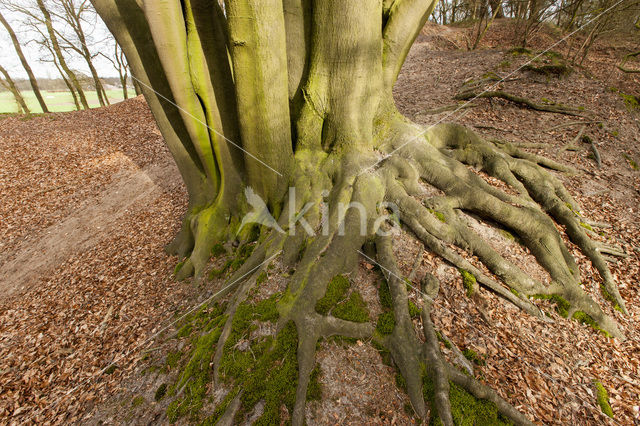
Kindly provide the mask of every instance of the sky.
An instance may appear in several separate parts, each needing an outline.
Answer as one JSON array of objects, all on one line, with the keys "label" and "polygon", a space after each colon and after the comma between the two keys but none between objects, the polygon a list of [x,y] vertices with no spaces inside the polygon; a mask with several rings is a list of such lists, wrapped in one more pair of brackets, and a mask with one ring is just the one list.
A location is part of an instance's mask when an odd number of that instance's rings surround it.
[{"label": "sky", "polygon": [[[2,11],[3,15],[16,33],[28,62],[37,78],[60,78],[60,74],[52,63],[48,63],[44,60],[50,57],[48,52],[44,52],[33,42],[26,42],[36,37],[36,33],[21,22],[22,17],[20,13],[6,11],[3,7]],[[4,27],[0,23],[0,62],[14,79],[27,78],[27,75],[22,66],[15,51],[10,38]],[[83,23],[83,28],[89,37],[93,40],[102,42],[92,52],[101,51],[109,55],[113,55],[113,38],[100,18],[96,15],[95,21]],[[94,65],[101,77],[117,77],[118,75],[112,64],[101,56],[97,56],[94,60]],[[88,68],[85,61],[77,55],[66,55],[70,68],[81,71],[88,75]]]}]

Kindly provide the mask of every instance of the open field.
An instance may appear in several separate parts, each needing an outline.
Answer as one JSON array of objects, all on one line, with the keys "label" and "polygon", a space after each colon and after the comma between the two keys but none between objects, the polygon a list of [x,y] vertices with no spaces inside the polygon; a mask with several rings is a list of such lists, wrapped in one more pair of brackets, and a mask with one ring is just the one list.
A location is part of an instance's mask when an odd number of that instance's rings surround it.
[{"label": "open field", "polygon": [[[75,106],[71,94],[67,92],[42,91],[45,102],[51,112],[62,112],[75,110]],[[8,91],[2,91],[0,94],[0,113],[16,113],[18,109],[16,102],[12,94]],[[34,95],[33,91],[22,91],[21,93],[32,113],[41,113],[42,109]],[[119,89],[106,90],[110,103],[116,103],[123,100],[123,92]],[[91,108],[100,107],[95,91],[86,91],[85,93],[88,102]],[[131,89],[130,96],[135,96],[135,93]]]}]

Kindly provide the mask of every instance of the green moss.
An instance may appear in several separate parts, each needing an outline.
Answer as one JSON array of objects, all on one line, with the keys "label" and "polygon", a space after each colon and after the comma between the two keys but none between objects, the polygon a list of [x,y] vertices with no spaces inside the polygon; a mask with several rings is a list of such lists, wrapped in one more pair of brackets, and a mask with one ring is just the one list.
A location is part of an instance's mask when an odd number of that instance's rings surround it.
[{"label": "green moss", "polygon": [[144,397],[140,395],[138,396],[136,396],[132,401],[132,407],[135,408],[141,406],[145,401]]},{"label": "green moss", "polygon": [[256,284],[259,285],[265,282],[267,282],[266,281],[268,277],[266,272],[264,271],[258,275],[258,276],[256,280]]},{"label": "green moss", "polygon": [[173,274],[175,277],[183,266],[185,262],[184,260],[179,262],[178,262],[175,267],[173,273]]},{"label": "green moss", "polygon": [[446,223],[446,218],[444,214],[440,212],[436,211],[432,209],[427,209],[431,214],[435,215],[437,219],[444,223]]},{"label": "green moss", "polygon": [[508,231],[503,229],[500,229],[499,231],[502,236],[507,239],[511,241],[515,241],[516,240],[515,236]]},{"label": "green moss", "polygon": [[623,157],[626,159],[630,166],[633,170],[639,170],[639,166],[638,165],[630,156],[625,153],[623,153]]},{"label": "green moss", "polygon": [[[455,425],[462,426],[489,425],[509,425],[512,424],[500,415],[496,406],[492,402],[482,399],[478,399],[454,383],[450,381],[450,392],[449,397],[451,405],[451,412],[453,419]],[[436,406],[434,402],[434,386],[433,381],[426,371],[423,375],[423,393],[425,400],[429,402],[433,414],[430,419],[429,425],[441,425]]]},{"label": "green moss", "polygon": [[502,69],[503,69],[507,68],[511,66],[511,61],[507,60],[503,60],[503,61],[499,63],[498,67]]},{"label": "green moss", "polygon": [[556,310],[560,316],[564,317],[568,317],[570,307],[570,303],[565,299],[559,295],[554,294],[550,295],[541,294],[537,294],[530,297],[541,300],[550,300],[556,304]]},{"label": "green moss", "polygon": [[[174,396],[177,392],[180,396],[170,403],[167,409],[168,420],[173,423],[179,418],[188,415],[192,421],[198,420],[200,410],[204,403],[211,378],[210,364],[214,354],[216,345],[226,321],[224,313],[224,306],[215,303],[204,306],[184,319],[180,330],[185,337],[194,333],[195,337],[191,340],[191,349],[188,354],[187,359],[176,383],[170,387],[165,386],[163,391],[162,386],[156,391],[156,397],[161,398],[164,394]],[[178,367],[180,359],[185,355],[179,352],[170,352],[167,356],[166,364],[172,368]]]},{"label": "green moss", "polygon": [[397,387],[401,389],[406,392],[407,388],[406,381],[402,375],[398,372],[395,376],[395,380]]},{"label": "green moss", "polygon": [[586,313],[582,311],[577,311],[573,314],[572,318],[583,324],[589,325],[591,327],[595,330],[600,332],[607,337],[611,337],[609,333],[600,327],[597,323],[591,316]]},{"label": "green moss", "polygon": [[408,305],[409,315],[412,317],[410,318],[415,318],[419,317],[421,313],[421,309],[416,306],[411,300],[408,301]]},{"label": "green moss", "polygon": [[385,279],[379,284],[378,292],[379,300],[383,308],[388,308],[388,309],[392,308],[392,299],[388,283]]},{"label": "green moss", "polygon": [[160,401],[166,395],[167,391],[167,385],[166,383],[162,383],[157,389],[154,397],[155,401]]},{"label": "green moss", "polygon": [[580,222],[580,226],[590,231],[594,231],[592,227],[588,224],[581,221]]},{"label": "green moss", "polygon": [[169,352],[167,355],[165,365],[171,368],[176,368],[183,354],[179,351],[175,351],[177,352]]},{"label": "green moss", "polygon": [[599,381],[594,381],[594,385],[596,389],[597,393],[597,401],[603,413],[612,418],[614,417],[612,409],[609,402],[608,392],[604,387]]},{"label": "green moss", "polygon": [[351,293],[351,294],[348,300],[337,305],[332,311],[332,315],[341,319],[361,323],[369,321],[369,311],[365,302],[359,292],[355,291]]},{"label": "green moss", "polygon": [[113,374],[118,367],[118,366],[114,364],[110,366],[104,371],[104,374],[110,375]]},{"label": "green moss", "polygon": [[469,272],[463,269],[459,269],[459,271],[463,279],[463,285],[466,290],[466,292],[467,296],[471,296],[473,294],[474,288],[477,282],[475,276]]},{"label": "green moss", "polygon": [[383,335],[387,335],[392,333],[395,326],[395,320],[393,312],[383,312],[378,318],[376,326],[376,331]]},{"label": "green moss", "polygon": [[336,275],[329,283],[325,295],[317,301],[315,308],[317,312],[323,315],[327,315],[334,306],[340,301],[344,299],[346,293],[350,286],[349,280],[345,277],[341,275]]},{"label": "green moss", "polygon": [[223,245],[220,243],[218,243],[214,245],[211,250],[211,256],[213,257],[217,257],[221,255],[226,254],[227,252]]},{"label": "green moss", "polygon": [[436,331],[436,335],[439,341],[443,342],[446,348],[451,349],[452,347],[452,345],[450,341],[446,338],[438,331]]},{"label": "green moss", "polygon": [[530,56],[532,55],[532,51],[526,48],[522,47],[515,47],[506,52],[515,56],[522,55]]},{"label": "green moss", "polygon": [[295,400],[295,394],[298,376],[297,353],[297,344],[298,340],[296,328],[293,322],[288,322],[275,338],[267,336],[251,344],[251,351],[233,350],[240,337],[246,335],[251,324],[249,319],[253,317],[250,308],[244,308],[240,318],[234,318],[231,335],[225,346],[225,354],[221,363],[221,371],[224,379],[232,383],[235,389],[242,389],[240,416],[249,411],[260,401],[265,401],[263,415],[254,423],[259,425],[280,424],[280,408],[283,403],[291,413]]},{"label": "green moss", "polygon": [[307,388],[307,395],[306,397],[308,401],[321,400],[322,396],[322,389],[320,381],[319,383],[319,378],[321,375],[321,370],[319,364],[316,364],[310,376],[310,381]]},{"label": "green moss", "polygon": [[617,130],[613,130],[611,133],[611,134],[613,137],[617,137],[619,136],[619,132]]},{"label": "green moss", "polygon": [[512,293],[513,294],[518,297],[519,297],[519,293],[516,289],[510,288],[510,290]]},{"label": "green moss", "polygon": [[473,350],[469,348],[465,348],[462,352],[465,357],[470,361],[476,364],[481,366],[486,364],[484,357],[480,356],[478,353]]},{"label": "green moss", "polygon": [[629,110],[640,110],[640,98],[637,97],[633,95],[622,93],[624,92],[619,92],[619,94],[622,98],[624,100],[625,104]]}]

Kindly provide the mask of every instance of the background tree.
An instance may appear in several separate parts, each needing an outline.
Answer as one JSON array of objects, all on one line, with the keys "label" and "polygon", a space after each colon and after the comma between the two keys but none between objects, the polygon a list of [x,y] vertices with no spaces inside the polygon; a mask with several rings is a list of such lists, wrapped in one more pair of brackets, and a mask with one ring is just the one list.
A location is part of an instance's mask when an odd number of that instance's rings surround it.
[{"label": "background tree", "polygon": [[13,80],[5,68],[0,65],[0,72],[4,77],[4,81],[1,83],[11,92],[15,99],[18,106],[19,111],[18,112],[27,114],[31,113],[19,90],[16,86]]},{"label": "background tree", "polygon": [[[100,106],[104,106],[109,104],[109,100],[101,80],[93,62],[98,53],[91,53],[89,46],[91,42],[84,29],[83,24],[89,20],[95,21],[93,27],[95,27],[96,14],[88,0],[59,0],[57,16],[72,30],[64,32],[59,31],[58,35],[65,43],[64,48],[73,51],[85,60],[93,81]],[[40,3],[44,0],[37,0]]]},{"label": "background tree", "polygon": [[[375,232],[378,225],[388,226],[388,202],[398,207],[397,218],[431,251],[462,270],[471,293],[481,285],[499,294],[529,315],[544,319],[545,315],[529,301],[530,295],[557,300],[566,316],[587,323],[610,335],[622,338],[617,325],[581,287],[579,268],[556,229],[555,219],[601,274],[603,295],[622,312],[627,310],[600,250],[608,250],[590,239],[581,224],[580,208],[558,179],[543,167],[570,172],[570,168],[521,151],[508,144],[491,144],[464,127],[448,124],[422,128],[399,114],[391,92],[408,51],[436,4],[431,0],[339,0],[226,0],[223,7],[215,0],[92,0],[96,8],[123,49],[184,180],[190,201],[181,230],[167,250],[185,258],[176,270],[178,279],[194,274],[201,281],[211,252],[219,244],[233,240],[240,245],[239,253],[251,253],[235,273],[222,295],[232,293],[224,308],[223,324],[214,330],[215,353],[211,362],[194,357],[189,365],[210,365],[215,384],[224,376],[231,382],[230,398],[215,413],[232,416],[253,410],[259,399],[241,388],[263,382],[273,359],[281,360],[282,339],[294,339],[296,395],[286,401],[295,425],[303,424],[305,402],[319,339],[335,335],[371,340],[392,357],[404,380],[413,407],[419,418],[427,417],[427,401],[445,426],[453,423],[449,386],[484,400],[508,420],[520,424],[531,423],[493,391],[445,362],[429,314],[429,305],[438,292],[437,278],[429,276],[422,282],[426,306],[421,315],[423,340],[419,339],[409,312],[406,286],[393,255],[391,238]],[[284,294],[277,298],[278,335],[273,345],[255,347],[254,371],[230,372],[228,353],[237,342],[234,325],[244,321],[247,305],[243,305],[267,261],[281,253],[282,261],[294,270]],[[370,322],[347,321],[328,314],[317,305],[338,277],[357,268],[361,250],[377,257],[387,281],[379,290],[386,307],[375,328]],[[517,234],[552,278],[549,286],[532,278],[499,254],[461,218],[464,211]],[[246,213],[265,218],[267,208],[276,216],[283,233],[268,227],[240,226]],[[509,194],[486,183],[470,169],[471,165],[502,181],[514,191]],[[496,278],[484,272],[451,246],[476,256]],[[266,406],[261,420],[278,422],[279,406]],[[287,383],[264,390],[263,398],[278,400]],[[530,6],[522,16],[539,16],[539,8]],[[183,382],[186,393],[193,392],[187,376]],[[359,208],[342,209],[347,203],[355,203]],[[366,230],[360,227],[360,218],[366,218]],[[478,12],[471,3],[470,16]]]},{"label": "background tree", "polygon": [[35,96],[41,107],[43,112],[49,112],[46,104],[42,96],[38,86],[37,80],[34,75],[31,68],[28,63],[15,33],[0,11],[0,21],[8,33],[12,41],[15,50],[24,69],[27,74]]}]

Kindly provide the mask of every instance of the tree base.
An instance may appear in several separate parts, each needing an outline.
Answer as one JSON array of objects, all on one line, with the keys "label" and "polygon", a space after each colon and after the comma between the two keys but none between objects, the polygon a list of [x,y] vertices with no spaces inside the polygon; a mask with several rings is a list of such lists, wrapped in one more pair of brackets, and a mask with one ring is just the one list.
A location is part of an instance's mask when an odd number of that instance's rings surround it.
[{"label": "tree base", "polygon": [[[557,229],[554,219],[600,272],[602,295],[623,313],[626,309],[601,252],[617,253],[615,248],[601,246],[590,239],[577,204],[549,169],[572,173],[571,168],[522,151],[506,143],[490,143],[458,125],[442,125],[429,129],[423,137],[416,127],[399,119],[378,127],[377,140],[384,141],[374,152],[330,154],[299,151],[291,190],[297,196],[286,201],[276,230],[263,225],[255,242],[248,242],[249,229],[240,229],[244,239],[234,259],[212,273],[213,277],[236,270],[216,299],[225,303],[212,305],[191,319],[201,326],[185,369],[173,390],[178,397],[169,409],[170,420],[185,414],[201,403],[203,386],[212,379],[215,386],[229,390],[208,421],[248,418],[251,413],[261,423],[279,421],[282,404],[288,408],[293,424],[303,424],[305,401],[317,391],[315,357],[317,341],[334,336],[372,341],[382,352],[388,353],[401,375],[416,415],[423,419],[437,415],[444,425],[459,422],[451,394],[472,395],[489,412],[520,425],[531,422],[490,389],[446,362],[429,311],[441,284],[430,274],[420,284],[424,307],[421,313],[422,330],[415,330],[406,287],[417,287],[400,274],[392,250],[392,237],[383,235],[395,219],[428,249],[460,270],[470,295],[481,286],[505,298],[526,313],[546,321],[551,321],[529,298],[554,300],[561,315],[584,323],[608,336],[623,338],[616,324],[581,287],[579,269]],[[193,272],[202,281],[212,250],[217,251],[227,235],[215,234],[232,222],[215,206],[190,218],[172,248],[179,253],[192,244],[193,252],[176,274],[181,278]],[[466,223],[463,214],[471,214],[516,236],[550,275],[549,285],[533,279],[502,256]],[[386,279],[378,291],[384,312],[376,318],[369,318],[366,304],[355,292],[346,297],[349,284],[344,275],[354,271],[361,256],[370,256]],[[271,295],[260,294],[269,266],[277,256],[292,272],[284,289]],[[502,186],[491,185],[479,171],[500,181]],[[398,207],[392,216],[383,205]],[[259,331],[266,327],[274,332],[262,336]],[[470,260],[474,255],[484,267]],[[337,208],[348,204],[359,208]]]}]

